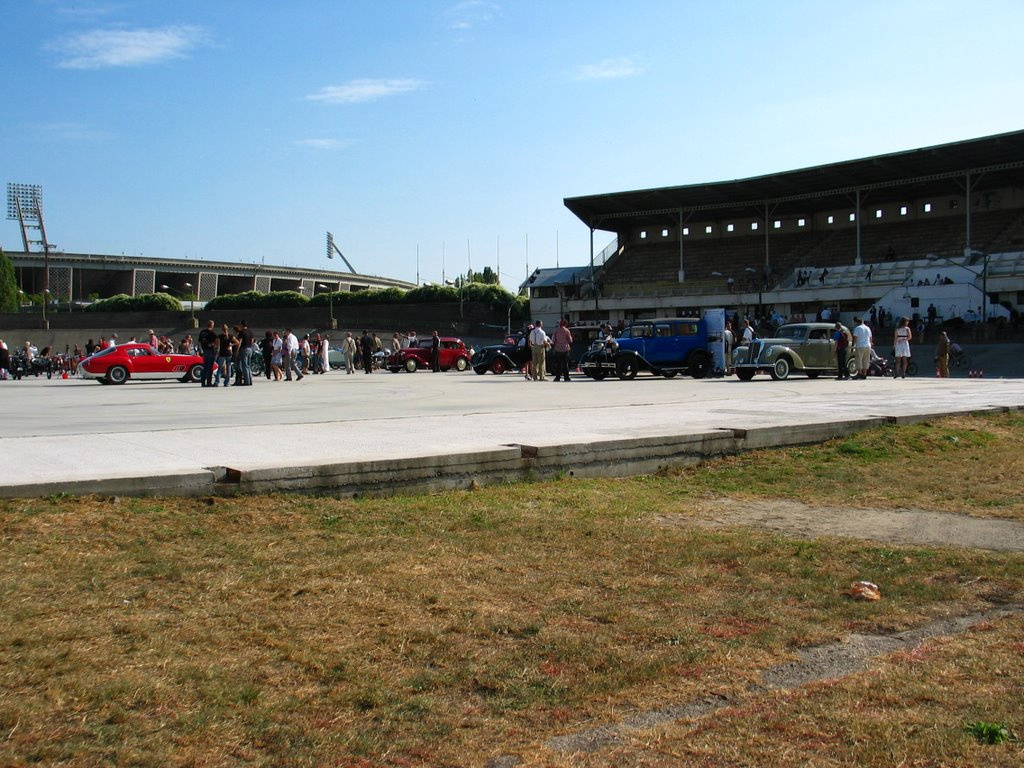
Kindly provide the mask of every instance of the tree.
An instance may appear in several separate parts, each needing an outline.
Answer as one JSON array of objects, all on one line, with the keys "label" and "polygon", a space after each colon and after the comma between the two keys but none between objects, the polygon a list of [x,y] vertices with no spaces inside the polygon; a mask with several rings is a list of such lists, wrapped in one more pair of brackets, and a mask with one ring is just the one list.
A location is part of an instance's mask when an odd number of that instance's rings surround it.
[{"label": "tree", "polygon": [[0,250],[0,312],[17,312],[19,307],[18,294],[18,289],[13,262]]},{"label": "tree", "polygon": [[[498,274],[495,270],[486,265],[481,272],[468,271],[465,280],[468,283],[481,283],[491,285],[497,284],[500,282]],[[462,277],[455,279],[458,286]]]}]

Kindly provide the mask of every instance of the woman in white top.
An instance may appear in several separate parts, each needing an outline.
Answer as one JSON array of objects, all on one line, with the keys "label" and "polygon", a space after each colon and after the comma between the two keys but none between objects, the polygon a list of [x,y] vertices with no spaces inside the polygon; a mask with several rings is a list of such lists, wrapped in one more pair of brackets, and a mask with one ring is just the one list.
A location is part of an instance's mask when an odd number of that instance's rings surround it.
[{"label": "woman in white top", "polygon": [[897,326],[894,332],[894,345],[895,365],[894,378],[900,377],[905,378],[908,365],[911,356],[910,345],[912,334],[909,324],[909,319],[905,317],[901,317]]}]

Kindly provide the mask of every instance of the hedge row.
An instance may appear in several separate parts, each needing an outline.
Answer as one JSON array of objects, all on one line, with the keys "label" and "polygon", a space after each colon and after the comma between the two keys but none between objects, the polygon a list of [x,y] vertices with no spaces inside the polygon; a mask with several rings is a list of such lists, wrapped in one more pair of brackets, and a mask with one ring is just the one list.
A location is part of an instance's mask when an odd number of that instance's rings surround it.
[{"label": "hedge row", "polygon": [[[311,298],[295,291],[283,291],[264,293],[253,291],[219,296],[207,302],[204,307],[211,310],[279,308],[334,305],[451,303],[461,301],[486,303],[493,311],[507,311],[511,305],[512,319],[524,319],[528,312],[528,299],[523,296],[516,296],[496,284],[468,283],[463,287],[429,285],[406,291],[396,288],[350,292],[321,293]],[[122,294],[93,302],[86,310],[99,312],[167,310],[183,311],[182,302],[164,292],[131,296]]]}]

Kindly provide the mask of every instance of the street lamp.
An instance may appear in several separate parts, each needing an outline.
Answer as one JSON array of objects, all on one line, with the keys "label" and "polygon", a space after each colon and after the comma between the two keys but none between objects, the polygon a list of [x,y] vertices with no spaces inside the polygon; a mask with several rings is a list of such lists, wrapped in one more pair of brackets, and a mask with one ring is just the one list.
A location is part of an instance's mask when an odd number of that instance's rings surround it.
[{"label": "street lamp", "polygon": [[328,291],[329,301],[330,325],[331,330],[336,330],[336,322],[333,313],[333,290],[328,286],[324,284],[318,284],[319,287]]},{"label": "street lamp", "polygon": [[459,289],[460,315],[460,320],[464,319],[463,290],[465,280],[460,277],[454,282],[450,280],[445,280],[445,285],[455,287],[456,284]]},{"label": "street lamp", "polygon": [[[196,329],[198,326],[194,311],[194,295],[190,290],[189,295],[191,327]],[[168,284],[163,284],[160,286],[161,290],[172,291],[182,297],[185,295],[184,292],[171,288]],[[191,290],[193,287],[192,283],[187,282],[183,285]]]}]

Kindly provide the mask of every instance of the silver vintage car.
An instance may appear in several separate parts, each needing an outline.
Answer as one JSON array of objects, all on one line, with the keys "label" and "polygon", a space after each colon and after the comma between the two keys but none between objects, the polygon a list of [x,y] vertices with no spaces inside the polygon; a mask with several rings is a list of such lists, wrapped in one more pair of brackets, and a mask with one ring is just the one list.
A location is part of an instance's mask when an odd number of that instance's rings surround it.
[{"label": "silver vintage car", "polygon": [[[781,326],[773,337],[756,339],[748,344],[739,345],[733,352],[733,362],[736,374],[741,380],[749,381],[758,373],[769,373],[774,380],[785,380],[794,372],[802,373],[812,379],[824,374],[837,374],[837,368],[834,335],[835,323],[813,322],[809,323],[794,323]],[[851,347],[847,367],[849,373],[856,374],[856,366]],[[849,339],[849,329],[842,327]]]}]

